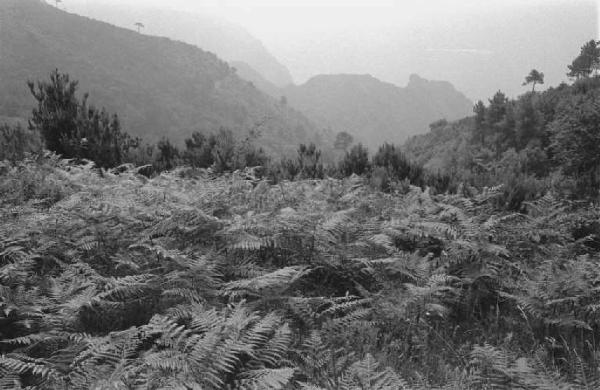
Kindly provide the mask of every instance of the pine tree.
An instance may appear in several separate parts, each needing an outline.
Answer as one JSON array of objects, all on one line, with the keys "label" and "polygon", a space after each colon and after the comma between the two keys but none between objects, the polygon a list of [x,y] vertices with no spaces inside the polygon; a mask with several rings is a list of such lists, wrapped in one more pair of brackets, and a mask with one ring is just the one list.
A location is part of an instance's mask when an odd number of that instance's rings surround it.
[{"label": "pine tree", "polygon": [[584,77],[588,77],[599,69],[600,65],[600,51],[599,42],[594,40],[590,40],[582,46],[579,56],[574,59],[571,65],[568,66],[569,71],[568,76],[578,79]]},{"label": "pine tree", "polygon": [[33,109],[32,118],[29,123],[31,129],[39,132],[42,136],[48,149],[66,158],[88,159],[94,161],[97,165],[105,168],[117,166],[125,162],[129,150],[138,146],[141,140],[132,138],[126,133],[122,131],[118,115],[111,115],[103,109],[99,110],[88,104],[88,97],[86,93],[81,102],[76,95],[78,81],[71,81],[68,74],[62,74],[55,70],[50,76],[50,81],[38,82],[36,86],[32,81],[28,83],[31,92],[38,103],[38,107]]},{"label": "pine tree", "polygon": [[526,76],[525,81],[523,84],[523,86],[530,84],[532,84],[532,92],[535,92],[535,88],[537,84],[544,84],[544,73],[540,72],[535,69],[532,69],[528,75]]},{"label": "pine tree", "polygon": [[38,107],[33,110],[31,119],[29,123],[30,129],[39,131],[43,138],[48,149],[67,158],[75,157],[68,153],[67,141],[73,138],[77,132],[77,123],[80,106],[76,93],[78,85],[78,81],[71,81],[68,74],[61,74],[56,70],[50,74],[50,81],[38,81],[36,85],[30,81],[28,85],[33,97],[37,100]]}]

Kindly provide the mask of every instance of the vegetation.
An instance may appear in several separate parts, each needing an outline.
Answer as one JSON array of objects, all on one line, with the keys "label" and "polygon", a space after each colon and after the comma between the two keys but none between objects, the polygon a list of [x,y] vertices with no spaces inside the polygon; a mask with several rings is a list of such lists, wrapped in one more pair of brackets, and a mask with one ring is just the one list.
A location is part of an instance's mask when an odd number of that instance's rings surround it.
[{"label": "vegetation", "polygon": [[342,175],[346,176],[350,176],[354,174],[359,175],[363,175],[367,174],[370,170],[371,166],[369,160],[369,154],[368,149],[359,143],[359,144],[353,146],[345,155],[340,164],[339,170]]},{"label": "vegetation", "polygon": [[544,84],[544,73],[540,72],[535,69],[534,69],[530,71],[530,72],[526,77],[523,86],[530,84],[532,84],[532,92],[535,92],[535,86],[538,84]]},{"label": "vegetation", "polygon": [[140,22],[137,22],[133,25],[137,28],[137,32],[140,33],[141,33],[141,30],[146,27],[145,26],[144,24]]},{"label": "vegetation", "polygon": [[284,90],[289,106],[299,109],[322,128],[331,128],[337,135],[334,146],[343,151],[348,142],[348,134],[374,151],[384,142],[403,143],[412,135],[419,134],[426,130],[429,123],[440,118],[455,120],[468,115],[473,103],[449,83],[425,80],[416,75],[412,75],[406,88],[381,81],[369,75],[318,75],[299,86],[289,86]]},{"label": "vegetation", "polygon": [[351,146],[354,141],[354,138],[349,133],[345,132],[339,132],[336,136],[336,138],[334,144],[334,148],[339,150],[346,151]]},{"label": "vegetation", "polygon": [[[134,23],[139,21],[151,26],[156,33],[165,15],[148,19],[143,15],[130,15],[123,28],[59,10],[39,0],[1,0],[0,7],[2,54],[0,89],[0,116],[26,120],[30,115],[32,98],[25,80],[47,80],[48,73],[58,67],[61,71],[81,81],[80,92],[90,92],[94,103],[99,107],[105,107],[109,113],[118,112],[122,127],[133,137],[140,137],[150,144],[156,144],[166,134],[172,143],[180,148],[193,131],[214,132],[222,126],[231,130],[241,139],[257,123],[261,123],[261,143],[270,154],[294,152],[298,144],[316,141],[317,129],[306,117],[289,107],[281,106],[276,99],[267,96],[238,77],[227,63],[210,52],[201,50],[207,46],[187,44],[166,38],[134,33]],[[185,21],[186,28],[197,27],[200,22],[191,15],[181,14],[176,19]],[[227,40],[224,32],[218,43],[222,48]],[[162,36],[170,35],[165,30]]]},{"label": "vegetation", "polygon": [[29,154],[34,154],[41,151],[42,144],[38,133],[26,130],[19,124],[13,126],[6,124],[2,124],[0,127],[0,161],[7,161],[11,163],[15,163],[24,159]]},{"label": "vegetation", "polygon": [[389,195],[372,188],[364,179],[283,182],[277,185],[250,180],[244,175],[207,176],[203,171],[180,169],[148,180],[134,169],[96,172],[91,165],[78,165],[50,156],[38,161],[26,160],[4,172],[0,182],[3,222],[0,228],[1,318],[0,369],[4,388],[195,388],[414,389],[548,388],[593,389],[600,384],[597,368],[598,351],[588,341],[598,336],[598,320],[595,314],[600,244],[599,208],[546,197],[527,205],[528,214],[497,213],[494,204],[502,189],[488,189],[468,199],[457,195],[433,195],[412,185],[404,195]]},{"label": "vegetation", "polygon": [[[466,183],[478,187],[507,184],[504,203],[509,208],[518,211],[524,201],[535,199],[549,190],[554,190],[563,197],[597,199],[600,187],[599,156],[599,108],[600,78],[594,75],[596,63],[595,40],[584,45],[580,56],[573,61],[580,73],[573,73],[574,65],[569,66],[569,75],[576,78],[572,85],[562,84],[542,92],[527,93],[514,100],[510,100],[500,91],[491,98],[487,105],[480,101],[474,107],[474,117],[451,123],[443,121],[432,124],[430,134],[411,139],[404,148],[408,156],[428,169],[450,176],[459,183]],[[540,73],[532,71],[526,80],[540,84]]]},{"label": "vegetation", "polygon": [[[600,79],[589,72],[573,83],[511,100],[501,92],[474,107],[474,117],[451,123],[444,120],[432,124],[432,134],[410,141],[405,149],[384,143],[370,158],[366,148],[343,133],[338,137],[341,160],[328,166],[317,144],[300,144],[296,156],[273,161],[256,145],[256,129],[241,139],[225,127],[213,134],[194,133],[182,151],[166,137],[156,144],[143,144],[121,132],[118,120],[76,99],[76,83],[56,70],[48,81],[29,86],[37,101],[28,130],[18,126],[0,126],[0,266],[0,389],[267,389],[298,390],[459,389],[588,390],[600,388],[600,316],[600,208],[597,201],[600,182]],[[423,163],[409,157],[420,152]]]},{"label": "vegetation", "polygon": [[568,76],[576,78],[587,77],[597,72],[600,67],[600,50],[599,43],[594,40],[589,40],[581,49],[580,55],[573,60],[572,64],[568,66],[569,70]]},{"label": "vegetation", "polygon": [[99,166],[104,168],[117,166],[127,161],[129,149],[139,146],[140,140],[131,138],[128,134],[121,131],[120,123],[117,115],[110,116],[104,109],[100,111],[87,104],[87,94],[80,102],[76,95],[78,82],[70,80],[69,75],[60,73],[56,69],[50,76],[50,82],[28,83],[31,92],[38,103],[38,107],[33,110],[30,128],[42,135],[46,146],[50,151],[60,154],[65,158],[87,159],[93,161]]}]

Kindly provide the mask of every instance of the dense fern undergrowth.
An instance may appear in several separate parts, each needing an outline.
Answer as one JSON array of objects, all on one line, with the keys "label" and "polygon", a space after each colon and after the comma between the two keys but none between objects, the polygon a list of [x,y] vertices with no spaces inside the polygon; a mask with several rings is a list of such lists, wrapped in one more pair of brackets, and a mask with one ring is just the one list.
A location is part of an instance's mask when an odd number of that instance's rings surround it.
[{"label": "dense fern undergrowth", "polygon": [[131,165],[112,170],[96,170],[92,164],[76,164],[51,155],[0,166],[0,389],[580,389],[600,389],[599,357],[600,239],[599,207],[555,198],[550,194],[525,204],[525,213],[497,212],[496,202],[502,188],[471,189],[472,196],[436,195],[413,185],[385,194],[359,178],[283,181],[275,185],[246,173],[215,176],[206,170],[181,168],[148,179]]}]

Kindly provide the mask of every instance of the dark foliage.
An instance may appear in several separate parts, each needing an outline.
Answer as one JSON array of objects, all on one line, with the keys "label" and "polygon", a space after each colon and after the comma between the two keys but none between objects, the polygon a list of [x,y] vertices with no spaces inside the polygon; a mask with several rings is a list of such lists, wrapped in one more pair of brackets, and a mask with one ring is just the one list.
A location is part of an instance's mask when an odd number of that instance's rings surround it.
[{"label": "dark foliage", "polygon": [[34,108],[30,122],[30,129],[40,133],[48,149],[66,158],[85,159],[93,161],[100,167],[114,167],[122,164],[127,161],[129,150],[138,146],[140,141],[132,138],[121,130],[119,119],[116,115],[110,115],[104,110],[99,110],[87,104],[87,95],[80,101],[76,95],[78,82],[70,80],[69,75],[60,73],[56,69],[50,76],[50,81],[28,82],[32,94],[37,102],[37,108]]},{"label": "dark foliage", "polygon": [[193,167],[202,168],[208,168],[214,163],[213,150],[216,145],[216,137],[212,134],[207,137],[202,132],[194,132],[191,137],[185,140],[185,150],[183,156],[185,163]]},{"label": "dark foliage", "polygon": [[584,44],[581,49],[580,55],[573,60],[572,64],[568,66],[569,72],[567,76],[577,78],[587,77],[589,76],[600,68],[600,43],[594,40],[591,40]]},{"label": "dark foliage", "polygon": [[[493,186],[504,184],[513,187],[505,191],[504,204],[511,209],[518,210],[524,200],[535,198],[542,192],[553,190],[571,198],[598,199],[600,187],[600,149],[600,130],[597,125],[600,121],[600,78],[596,75],[599,52],[596,41],[590,41],[584,45],[580,54],[569,68],[576,80],[572,85],[562,84],[542,92],[529,92],[512,101],[500,92],[496,93],[487,106],[480,101],[474,106],[474,118],[448,124],[434,124],[430,134],[410,140],[405,149],[409,156],[429,170],[437,170],[454,178],[455,182],[478,187]],[[532,72],[527,79],[539,84],[543,79],[540,74]]]},{"label": "dark foliage", "polygon": [[25,129],[19,124],[12,126],[5,124],[0,124],[0,161],[8,161],[12,163],[22,160],[29,154],[40,153],[42,148],[41,141],[37,133]]},{"label": "dark foliage", "polygon": [[370,165],[368,149],[359,143],[358,145],[354,145],[350,150],[346,152],[339,166],[340,173],[345,176],[350,176],[354,174],[359,175],[363,175],[369,172],[370,168]]},{"label": "dark foliage", "polygon": [[156,144],[157,151],[157,156],[153,163],[154,167],[157,172],[161,172],[167,170],[171,170],[177,166],[178,166],[180,156],[180,152],[177,147],[172,144],[168,139],[164,138]]},{"label": "dark foliage", "polygon": [[322,152],[318,149],[314,143],[308,145],[302,144],[298,147],[296,158],[283,158],[278,162],[270,164],[267,175],[274,183],[284,180],[321,179],[325,176],[325,168],[321,158]]},{"label": "dark foliage", "polygon": [[256,140],[259,136],[255,132],[251,131],[245,139],[239,140],[231,130],[222,127],[216,134],[210,134],[207,136],[202,133],[198,132],[193,133],[191,138],[186,140],[186,148],[183,154],[184,162],[188,165],[198,168],[212,168],[216,173],[229,172],[243,169],[249,167],[262,167],[266,165],[268,161],[268,157],[263,149],[255,146]]},{"label": "dark foliage", "polygon": [[373,167],[380,167],[386,170],[391,177],[398,180],[408,180],[412,183],[419,186],[423,184],[424,171],[422,166],[412,163],[404,154],[401,150],[394,145],[387,143],[380,147],[377,153],[373,156],[372,163]]}]

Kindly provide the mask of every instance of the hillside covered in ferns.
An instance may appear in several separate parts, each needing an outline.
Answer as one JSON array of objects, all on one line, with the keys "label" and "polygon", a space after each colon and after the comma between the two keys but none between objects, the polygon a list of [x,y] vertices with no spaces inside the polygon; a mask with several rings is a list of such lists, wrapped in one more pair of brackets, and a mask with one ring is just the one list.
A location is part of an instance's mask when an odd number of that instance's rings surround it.
[{"label": "hillside covered in ferns", "polygon": [[598,220],[600,208],[582,202],[559,200],[551,194],[525,204],[526,213],[497,212],[496,202],[503,188],[470,189],[473,196],[439,195],[408,185],[386,194],[356,175],[343,179],[283,181],[277,184],[252,177],[252,171],[217,176],[204,169],[179,168],[148,179],[132,166],[101,170],[48,155],[0,167],[0,389],[365,389],[599,389],[600,283]]}]

